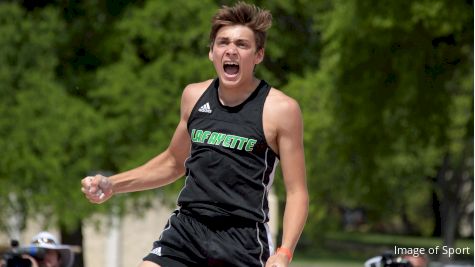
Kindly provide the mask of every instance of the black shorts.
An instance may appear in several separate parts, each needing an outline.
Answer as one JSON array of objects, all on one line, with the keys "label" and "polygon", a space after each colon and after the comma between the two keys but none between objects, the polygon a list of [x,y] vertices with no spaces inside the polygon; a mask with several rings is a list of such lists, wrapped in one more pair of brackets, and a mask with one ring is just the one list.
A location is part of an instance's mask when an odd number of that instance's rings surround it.
[{"label": "black shorts", "polygon": [[159,239],[153,243],[153,250],[142,260],[156,263],[163,267],[220,266],[253,267],[264,267],[267,260],[273,251],[273,247],[270,232],[268,229],[267,224],[263,223],[246,221],[214,219],[198,217],[184,211],[175,211],[171,216],[162,233]]}]

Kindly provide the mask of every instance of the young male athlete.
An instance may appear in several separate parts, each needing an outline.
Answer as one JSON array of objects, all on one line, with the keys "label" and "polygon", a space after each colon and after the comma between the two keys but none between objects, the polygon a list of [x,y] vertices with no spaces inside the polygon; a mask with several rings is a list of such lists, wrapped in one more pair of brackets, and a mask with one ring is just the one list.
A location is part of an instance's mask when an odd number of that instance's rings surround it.
[{"label": "young male athlete", "polygon": [[[184,90],[181,103],[181,117],[168,149],[142,166],[110,177],[98,175],[84,178],[82,182],[82,190],[92,203],[102,203],[114,194],[156,188],[173,182],[182,176],[186,176],[185,184],[178,198],[178,208],[171,216],[165,228],[140,266],[144,267],[211,266],[233,266],[250,267],[254,266],[279,267],[288,266],[306,220],[308,207],[308,194],[306,185],[301,112],[296,101],[254,76],[254,67],[263,61],[266,32],[271,25],[271,12],[243,3],[239,3],[234,6],[221,8],[213,18],[210,39],[209,59],[213,62],[217,75],[216,79],[188,85]],[[269,218],[267,196],[273,180],[276,167],[280,160],[286,192],[286,203],[283,221],[282,245],[274,252],[267,223]]]}]

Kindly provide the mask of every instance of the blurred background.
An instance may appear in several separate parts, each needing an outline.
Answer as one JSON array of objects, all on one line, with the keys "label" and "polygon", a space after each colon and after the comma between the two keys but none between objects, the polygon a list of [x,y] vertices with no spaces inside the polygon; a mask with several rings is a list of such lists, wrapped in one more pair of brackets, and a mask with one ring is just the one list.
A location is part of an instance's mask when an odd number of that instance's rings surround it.
[{"label": "blurred background", "polygon": [[[469,252],[449,257],[440,253],[429,256],[432,262],[473,265],[474,200],[473,153],[473,31],[473,0],[265,0],[248,1],[270,10],[275,18],[269,32],[265,60],[257,69],[257,75],[299,101],[305,122],[305,143],[308,183],[311,198],[309,218],[291,266],[362,266],[365,260],[395,247],[418,248],[469,248]],[[74,245],[77,251],[75,266],[102,266],[115,267],[136,266],[158,238],[184,180],[162,189],[121,195],[102,205],[91,205],[80,192],[80,180],[85,176],[99,172],[108,175],[138,166],[165,149],[178,122],[181,91],[189,83],[215,77],[214,68],[207,58],[211,17],[221,5],[232,5],[237,1],[197,0],[152,1],[102,0],[0,1],[0,247],[8,248],[10,239],[19,239],[25,246],[36,230],[51,229],[64,243]],[[278,176],[274,186],[276,198],[275,214],[282,214],[285,191]],[[131,264],[103,255],[129,255],[141,245]]]}]

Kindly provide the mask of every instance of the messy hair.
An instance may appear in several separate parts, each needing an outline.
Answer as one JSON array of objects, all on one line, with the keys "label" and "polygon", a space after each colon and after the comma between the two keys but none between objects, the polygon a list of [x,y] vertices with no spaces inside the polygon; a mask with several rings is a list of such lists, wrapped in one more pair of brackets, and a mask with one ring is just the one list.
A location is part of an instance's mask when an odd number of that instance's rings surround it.
[{"label": "messy hair", "polygon": [[259,50],[265,47],[266,37],[266,31],[271,27],[272,21],[272,14],[267,10],[262,9],[254,5],[241,2],[239,2],[232,7],[224,6],[216,13],[212,20],[212,25],[210,35],[210,45],[212,49],[218,31],[222,26],[241,25],[249,27],[254,32],[257,50]]}]

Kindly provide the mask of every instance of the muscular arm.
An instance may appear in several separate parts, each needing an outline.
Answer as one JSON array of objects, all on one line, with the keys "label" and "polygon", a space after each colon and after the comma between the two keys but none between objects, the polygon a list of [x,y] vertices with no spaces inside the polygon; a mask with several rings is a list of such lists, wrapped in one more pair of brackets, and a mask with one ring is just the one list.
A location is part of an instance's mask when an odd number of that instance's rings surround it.
[{"label": "muscular arm", "polygon": [[[182,96],[181,103],[180,120],[169,145],[167,149],[163,152],[143,165],[128,171],[123,172],[106,178],[100,175],[93,177],[87,177],[82,180],[82,190],[90,201],[96,203],[102,203],[116,193],[121,193],[145,190],[163,186],[173,182],[182,176],[185,171],[184,163],[190,152],[191,141],[187,129],[187,121],[192,109],[199,97],[211,81],[186,86]],[[97,192],[103,192],[102,196]]]},{"label": "muscular arm", "polygon": [[185,171],[184,162],[186,158],[189,154],[190,144],[189,136],[187,132],[186,121],[182,118],[178,125],[168,148],[163,152],[143,165],[131,170],[109,177],[112,184],[112,191],[115,193],[120,193],[145,190],[160,187],[165,185],[171,183],[183,175]]},{"label": "muscular arm", "polygon": [[[296,246],[304,227],[306,221],[308,210],[308,197],[303,142],[303,125],[301,113],[298,103],[294,100],[281,93],[276,93],[274,90],[273,98],[269,100],[268,108],[273,111],[267,113],[267,127],[269,135],[270,143],[280,156],[280,160],[286,192],[286,202],[283,219],[283,231],[281,247],[288,248],[293,255]],[[288,266],[288,260],[285,254],[278,253],[268,259],[267,266]]]},{"label": "muscular arm", "polygon": [[286,192],[286,202],[283,221],[283,237],[281,246],[289,249],[293,252],[303,229],[306,221],[308,210],[308,192],[306,182],[306,175],[304,154],[303,141],[303,124],[300,110],[297,103],[291,99],[286,102],[287,108],[286,116],[282,116],[282,120],[277,133],[277,142],[279,149],[281,164]]}]

